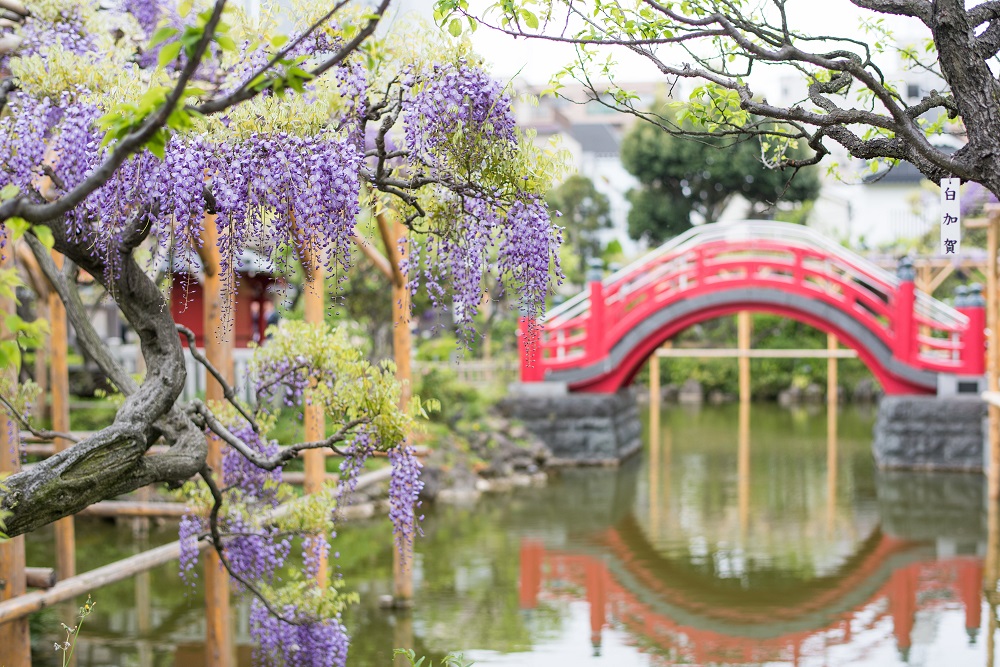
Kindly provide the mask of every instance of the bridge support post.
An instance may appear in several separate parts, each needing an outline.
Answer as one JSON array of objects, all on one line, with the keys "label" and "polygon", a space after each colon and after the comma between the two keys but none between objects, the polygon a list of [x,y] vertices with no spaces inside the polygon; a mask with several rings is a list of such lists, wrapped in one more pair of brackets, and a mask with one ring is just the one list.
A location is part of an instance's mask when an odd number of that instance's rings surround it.
[{"label": "bridge support post", "polygon": [[[836,515],[836,500],[838,465],[838,447],[837,436],[839,391],[837,358],[831,354],[827,361],[827,505],[826,525],[828,536],[833,534]],[[832,353],[838,349],[839,345],[837,338],[834,334],[827,333],[827,349]]]},{"label": "bridge support post", "polygon": [[748,403],[751,399],[751,374],[749,352],[751,345],[751,336],[752,326],[751,313],[747,311],[740,311],[737,316],[737,331],[739,354],[738,364],[739,398],[741,404]]},{"label": "bridge support post", "polygon": [[900,263],[897,273],[900,281],[896,294],[896,300],[894,306],[893,330],[894,334],[893,347],[893,354],[899,360],[905,363],[910,363],[918,350],[916,343],[916,332],[914,328],[914,312],[915,298],[914,272],[911,261],[905,257]]},{"label": "bridge support post", "polygon": [[957,308],[960,312],[969,318],[968,329],[962,337],[962,347],[960,354],[963,375],[980,376],[985,373],[986,349],[986,315],[985,302],[979,296],[973,304]]},{"label": "bridge support post", "polygon": [[603,285],[601,281],[594,281],[589,284],[590,296],[590,306],[589,319],[587,323],[587,334],[585,348],[587,358],[590,364],[598,361],[605,356],[604,344],[605,332],[605,307],[603,293]]}]

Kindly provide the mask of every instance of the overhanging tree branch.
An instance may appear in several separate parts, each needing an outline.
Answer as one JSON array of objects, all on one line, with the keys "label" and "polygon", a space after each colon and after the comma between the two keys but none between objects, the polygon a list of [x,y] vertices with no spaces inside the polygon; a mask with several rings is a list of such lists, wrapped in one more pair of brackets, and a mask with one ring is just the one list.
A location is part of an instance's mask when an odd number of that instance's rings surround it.
[{"label": "overhanging tree branch", "polygon": [[43,429],[38,428],[32,425],[29,419],[23,414],[4,396],[0,393],[0,402],[6,409],[7,413],[33,435],[38,438],[44,440],[51,440],[59,438],[75,443],[79,442],[79,438],[71,434]]},{"label": "overhanging tree branch", "polygon": [[192,330],[180,323],[175,326],[179,332],[184,335],[188,343],[188,349],[193,358],[206,368],[206,371],[212,375],[222,388],[224,397],[240,414],[251,426],[255,433],[260,433],[260,427],[251,413],[238,399],[235,391],[222,374],[197,347],[195,334]]},{"label": "overhanging tree branch", "polygon": [[932,4],[926,0],[851,0],[852,4],[858,7],[886,14],[919,18],[926,26],[931,21]]},{"label": "overhanging tree branch", "polygon": [[328,448],[339,456],[349,456],[348,452],[336,447],[337,443],[345,441],[351,432],[360,425],[370,423],[369,418],[360,418],[346,422],[339,429],[324,440],[298,443],[281,449],[279,453],[273,457],[268,458],[253,450],[221,423],[201,401],[195,400],[190,403],[190,410],[204,422],[204,426],[256,466],[264,470],[271,471],[283,466],[302,452],[307,450]]}]

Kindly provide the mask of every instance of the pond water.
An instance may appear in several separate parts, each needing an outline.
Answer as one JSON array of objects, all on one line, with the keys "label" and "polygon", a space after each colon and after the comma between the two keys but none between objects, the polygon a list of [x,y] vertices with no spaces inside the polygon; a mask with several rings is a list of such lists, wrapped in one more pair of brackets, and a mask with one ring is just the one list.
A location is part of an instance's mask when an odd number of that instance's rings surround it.
[{"label": "pond water", "polygon": [[[392,647],[407,646],[438,660],[450,650],[483,665],[620,667],[683,664],[744,665],[987,665],[988,608],[982,594],[987,532],[984,477],[978,475],[875,472],[869,451],[873,412],[844,409],[832,430],[823,411],[790,411],[759,404],[747,412],[734,405],[695,410],[663,409],[659,437],[648,439],[643,453],[615,469],[568,469],[553,474],[548,486],[484,498],[474,506],[429,508],[414,563],[416,607],[408,614],[379,610],[377,596],[391,592],[391,554],[386,521],[344,527],[338,539],[339,567],[363,600],[345,616],[353,637],[349,666],[392,665]],[[77,648],[81,667],[112,665],[201,665],[203,628],[201,591],[180,585],[173,563],[139,577],[94,591],[95,613],[87,620]],[[79,569],[83,571],[176,537],[175,526],[155,527],[140,546],[129,526],[79,519]],[[37,665],[60,664],[52,646],[63,610],[48,610],[33,621]],[[51,536],[43,531],[29,542],[29,564],[44,565],[51,559]],[[244,605],[236,609],[240,664],[251,664]]]}]

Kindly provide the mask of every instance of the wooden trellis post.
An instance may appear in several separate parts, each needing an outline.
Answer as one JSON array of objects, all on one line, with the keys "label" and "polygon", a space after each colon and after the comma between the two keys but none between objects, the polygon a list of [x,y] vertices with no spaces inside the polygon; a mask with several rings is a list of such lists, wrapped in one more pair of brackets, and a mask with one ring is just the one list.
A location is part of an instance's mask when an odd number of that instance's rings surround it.
[{"label": "wooden trellis post", "polygon": [[[305,321],[310,324],[323,325],[325,320],[325,263],[322,257],[313,252],[304,252],[302,264],[306,274],[305,287]],[[326,450],[322,448],[306,450],[303,455],[305,470],[304,491],[309,494],[316,493],[322,490],[326,477]],[[311,402],[304,407],[304,428],[306,441],[319,441],[326,437],[325,413],[319,403]],[[327,585],[327,561],[325,557],[320,560],[317,570],[317,581],[322,587]]]},{"label": "wooden trellis post", "polygon": [[[1000,392],[1000,341],[998,329],[1000,325],[1000,301],[998,273],[998,249],[1000,249],[1000,210],[996,207],[988,207],[987,248],[987,324],[989,331],[987,364],[988,370],[988,388],[990,392]],[[988,408],[989,422],[989,448],[988,493],[989,500],[995,502],[1000,498],[1000,408],[991,401]]]},{"label": "wooden trellis post", "polygon": [[[405,227],[395,220],[388,220],[384,213],[377,217],[378,222],[392,270],[392,297],[396,310],[394,321],[393,340],[394,359],[396,366],[396,376],[401,386],[401,390],[399,406],[402,411],[407,409],[412,390],[411,360],[412,350],[412,339],[410,327],[410,294],[406,279],[401,270],[402,262],[405,258],[399,241],[405,236]],[[411,544],[403,554],[398,548],[393,548],[394,594],[394,605],[406,607],[412,604],[413,592],[413,550]]]},{"label": "wooden trellis post", "polygon": [[[18,536],[0,544],[0,602],[25,594],[26,590],[25,554],[24,537]],[[31,663],[29,630],[27,617],[0,625],[0,659],[5,667],[30,667]],[[4,411],[0,409],[0,476],[17,473],[20,469],[19,425]],[[13,364],[0,369],[0,377],[13,388],[17,381],[17,369]],[[0,315],[7,315],[16,313],[14,300],[0,298]],[[9,245],[5,250],[7,257],[0,260],[0,269],[10,268],[12,264],[10,253],[11,249]],[[6,338],[9,334],[0,317],[0,338]]]},{"label": "wooden trellis post", "polygon": [[[224,312],[232,313],[233,293],[223,285],[220,273],[220,256],[218,248],[218,233],[214,215],[207,215],[204,221],[202,244],[199,254],[203,265],[203,304],[205,356],[231,385],[233,381],[232,330],[224,326]],[[234,663],[229,576],[222,566],[218,553],[213,549],[207,549],[204,561],[206,608],[206,667],[231,667]],[[221,487],[225,484],[222,475],[222,445],[218,437],[210,436],[208,440],[209,451],[207,461]],[[206,372],[206,402],[225,400],[223,387]]]},{"label": "wooden trellis post", "polygon": [[[55,432],[70,433],[69,407],[68,347],[67,319],[65,307],[54,290],[50,290],[48,297],[49,322],[50,326],[49,344],[51,405],[52,427]],[[60,580],[75,576],[76,572],[75,545],[75,519],[71,516],[55,521],[56,555],[56,570]],[[72,443],[60,438],[54,438],[54,451],[57,453],[70,447]],[[53,250],[52,255],[57,267],[61,269],[64,261],[62,255]]]},{"label": "wooden trellis post", "polygon": [[[395,309],[393,340],[394,360],[397,368],[396,376],[401,385],[400,408],[405,410],[412,394],[411,368],[412,338],[409,321],[410,307],[410,296],[406,278],[401,269],[405,254],[400,245],[400,241],[405,235],[406,227],[392,219],[385,210],[374,215],[385,250],[385,256],[379,254],[366,239],[354,237],[358,247],[390,282]],[[409,553],[401,554],[394,547],[393,554],[394,588],[393,605],[401,607],[411,606],[413,593],[412,572],[412,547]]]}]

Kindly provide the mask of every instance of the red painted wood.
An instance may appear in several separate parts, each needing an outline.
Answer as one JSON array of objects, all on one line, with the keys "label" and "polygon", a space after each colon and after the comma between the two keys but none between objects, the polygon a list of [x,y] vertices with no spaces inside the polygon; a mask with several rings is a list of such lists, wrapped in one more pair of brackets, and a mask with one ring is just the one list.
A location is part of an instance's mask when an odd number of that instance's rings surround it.
[{"label": "red painted wood", "polygon": [[[705,664],[712,662],[783,662],[802,653],[802,646],[850,644],[853,622],[863,632],[891,621],[899,649],[909,647],[915,614],[935,610],[960,598],[967,609],[966,628],[979,628],[979,616],[982,563],[975,558],[959,557],[946,560],[920,561],[899,567],[891,566],[893,559],[912,553],[917,544],[882,536],[874,547],[851,558],[849,566],[813,589],[815,593],[785,606],[765,603],[750,609],[724,606],[701,599],[697,587],[677,574],[665,576],[662,569],[636,556],[615,528],[601,535],[600,543],[617,565],[609,570],[604,557],[549,550],[534,542],[527,546],[531,551],[531,574],[526,578],[535,586],[534,571],[541,571],[540,593],[530,596],[531,609],[541,600],[575,601],[584,591],[592,611],[603,606],[604,617],[591,617],[591,639],[596,628],[610,623],[627,629],[640,646],[655,646],[659,655],[665,654],[674,662]],[[752,628],[785,619],[796,620],[809,615],[819,619],[812,628],[749,640],[749,634],[715,629],[718,622]],[[848,610],[832,615],[831,610],[841,608],[852,593],[875,582],[875,590]],[[662,605],[683,610],[682,619],[663,612]],[[621,581],[615,573],[628,573],[628,582]]]},{"label": "red painted wood", "polygon": [[[983,308],[965,308],[961,311],[970,319],[966,326],[940,323],[915,311],[916,299],[912,281],[891,285],[881,275],[870,274],[863,265],[843,256],[828,256],[822,251],[776,240],[728,241],[715,240],[657,257],[606,284],[596,282],[589,284],[590,308],[556,325],[545,325],[531,365],[522,354],[522,379],[527,382],[544,380],[546,372],[579,368],[600,362],[621,340],[654,313],[674,303],[739,288],[753,288],[786,293],[824,303],[849,315],[882,340],[897,360],[917,369],[979,376],[984,371],[985,325]],[[602,377],[570,387],[573,391],[612,392],[629,383],[644,359],[665,340],[693,324],[741,310],[761,311],[785,315],[835,334],[856,351],[882,383],[886,393],[928,393],[926,389],[890,374],[872,355],[834,325],[794,309],[763,304],[744,304],[702,310],[655,332],[632,351],[619,367]],[[930,335],[920,335],[921,329],[930,330]]]},{"label": "red painted wood", "polygon": [[[258,313],[262,313],[267,287],[275,281],[269,277],[257,275],[253,277],[241,276],[237,284],[236,301],[231,323],[234,328],[234,347],[245,348],[253,341],[262,341],[267,326],[264,316],[254,316],[255,305]],[[176,322],[192,330],[195,334],[198,346],[204,347],[203,293],[201,284],[193,277],[183,274],[174,274],[170,294],[171,314]],[[186,337],[181,336],[182,344],[187,345]]]},{"label": "red painted wood", "polygon": [[961,339],[963,344],[960,353],[963,366],[963,373],[970,375],[983,375],[986,371],[986,354],[987,350],[986,327],[986,315],[984,306],[962,307],[957,309],[969,318],[968,330]]}]

